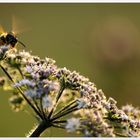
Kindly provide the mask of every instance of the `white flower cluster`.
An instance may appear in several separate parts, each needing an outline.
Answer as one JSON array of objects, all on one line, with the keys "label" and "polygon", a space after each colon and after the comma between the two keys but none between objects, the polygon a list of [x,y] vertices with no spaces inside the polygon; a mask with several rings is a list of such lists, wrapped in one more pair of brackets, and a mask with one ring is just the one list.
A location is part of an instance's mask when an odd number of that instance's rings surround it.
[{"label": "white flower cluster", "polygon": [[[37,115],[43,122],[47,122],[50,126],[62,128],[66,129],[69,132],[80,132],[85,136],[104,137],[127,136],[136,137],[140,136],[140,112],[138,108],[135,108],[129,105],[125,106],[120,109],[116,106],[117,102],[112,98],[107,99],[102,90],[100,89],[98,90],[94,83],[89,81],[89,79],[81,75],[75,71],[71,71],[66,68],[58,68],[53,59],[49,58],[41,59],[37,56],[32,56],[29,52],[23,51],[14,51],[14,55],[9,48],[2,47],[0,51],[0,55],[3,67],[2,68],[8,77],[14,82],[13,87],[17,89],[14,92],[14,98],[11,99],[11,103],[16,105],[16,107],[20,106],[20,103],[23,104],[21,97],[18,92],[22,94],[24,98],[27,102],[33,109]],[[66,118],[66,114],[68,116],[67,120],[62,120],[62,118]],[[2,59],[6,55],[5,59]]]}]

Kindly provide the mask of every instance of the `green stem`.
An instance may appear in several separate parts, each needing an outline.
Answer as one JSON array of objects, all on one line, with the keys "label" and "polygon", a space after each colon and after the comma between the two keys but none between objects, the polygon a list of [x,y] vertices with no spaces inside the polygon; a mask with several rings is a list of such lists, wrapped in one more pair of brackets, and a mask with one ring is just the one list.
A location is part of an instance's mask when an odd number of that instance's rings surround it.
[{"label": "green stem", "polygon": [[66,123],[68,121],[64,120],[59,120],[61,121],[53,121],[53,123]]},{"label": "green stem", "polygon": [[129,137],[120,133],[114,132],[114,134],[120,137]]},{"label": "green stem", "polygon": [[43,108],[42,102],[42,98],[40,98],[40,106],[41,112],[43,116],[44,120],[46,120],[46,116],[44,111]]},{"label": "green stem", "polygon": [[77,100],[75,100],[71,102],[62,108],[52,116],[54,117],[60,114],[69,109],[69,107],[75,103],[76,103]]},{"label": "green stem", "polygon": [[57,97],[56,98],[56,105],[59,100],[65,88],[65,81],[63,77],[61,80],[61,87]]},{"label": "green stem", "polygon": [[60,116],[63,116],[63,114],[68,114],[66,113],[74,109],[77,109],[77,105],[74,105],[68,108],[62,112],[53,116],[52,118],[56,118]]},{"label": "green stem", "polygon": [[33,98],[33,102],[38,110],[39,113],[41,114],[42,113],[41,110],[38,105],[37,101],[34,99]]},{"label": "green stem", "polygon": [[65,129],[65,126],[58,125],[52,124],[52,126],[58,128]]},{"label": "green stem", "polygon": [[24,78],[24,76],[19,66],[17,66],[17,68],[22,78]]},{"label": "green stem", "polygon": [[64,77],[61,82],[61,87],[58,93],[58,96],[56,98],[56,102],[54,106],[50,112],[48,116],[48,119],[50,119],[53,113],[56,108],[58,102],[65,88],[65,84]]},{"label": "green stem", "polygon": [[77,107],[77,105],[75,106],[69,110],[57,116],[52,118],[51,121],[53,121],[66,115],[70,114],[70,113],[78,110]]}]

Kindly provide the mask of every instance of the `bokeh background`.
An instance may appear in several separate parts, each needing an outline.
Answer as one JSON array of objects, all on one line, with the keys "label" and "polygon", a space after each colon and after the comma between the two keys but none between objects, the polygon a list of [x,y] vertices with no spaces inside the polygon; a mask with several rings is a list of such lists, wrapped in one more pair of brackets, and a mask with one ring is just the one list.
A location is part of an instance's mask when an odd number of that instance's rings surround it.
[{"label": "bokeh background", "polygon": [[[119,107],[128,103],[136,106],[140,106],[140,33],[140,4],[99,4],[95,3],[91,4],[39,4],[4,4],[0,3],[0,24],[4,27],[5,31],[11,31],[14,27],[14,30],[19,30],[18,38],[27,46],[26,50],[31,51],[35,54],[43,58],[44,56],[50,57],[56,60],[58,66],[63,67],[65,66],[71,70],[75,70],[88,77],[97,85],[97,87],[102,89],[108,98],[110,96],[118,101],[118,105]],[[33,116],[24,111],[19,113],[14,113],[11,109],[8,103],[8,98],[11,94],[0,89],[0,137],[24,137],[27,132],[31,129],[35,121]],[[61,130],[49,129],[45,136],[76,136],[73,134],[67,134]],[[14,22],[11,18],[14,17]]]}]

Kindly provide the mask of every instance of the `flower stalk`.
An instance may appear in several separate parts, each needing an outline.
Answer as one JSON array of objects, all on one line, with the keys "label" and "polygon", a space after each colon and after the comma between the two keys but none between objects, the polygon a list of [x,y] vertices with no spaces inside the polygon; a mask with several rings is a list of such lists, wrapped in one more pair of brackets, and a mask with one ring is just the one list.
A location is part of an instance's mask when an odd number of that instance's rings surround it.
[{"label": "flower stalk", "polygon": [[32,133],[29,137],[39,137],[41,134],[42,133],[48,128],[52,126],[50,122],[44,121],[42,121]]}]

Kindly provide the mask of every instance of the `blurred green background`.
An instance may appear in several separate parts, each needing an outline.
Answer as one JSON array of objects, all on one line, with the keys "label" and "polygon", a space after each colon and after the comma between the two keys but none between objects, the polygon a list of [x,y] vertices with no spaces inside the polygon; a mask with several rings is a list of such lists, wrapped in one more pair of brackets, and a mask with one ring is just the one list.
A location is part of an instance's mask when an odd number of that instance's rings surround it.
[{"label": "blurred green background", "polygon": [[[27,45],[26,51],[32,51],[34,55],[38,55],[42,58],[46,56],[55,59],[59,67],[66,67],[71,70],[75,70],[88,77],[96,84],[98,88],[102,88],[107,97],[111,96],[118,101],[118,106],[124,105],[128,103],[136,106],[140,105],[139,98],[140,100],[140,4],[64,4],[4,4],[0,3],[0,24],[4,27],[5,31],[11,31],[12,25],[21,32],[18,36],[21,41]],[[35,121],[33,117],[25,112],[15,113],[11,110],[7,100],[11,93],[0,91],[0,137],[19,136],[24,137],[27,132],[31,129]],[[73,134],[65,134],[64,131],[60,130],[49,129],[46,136],[76,136]],[[13,16],[15,17],[16,21],[12,21]]]}]

